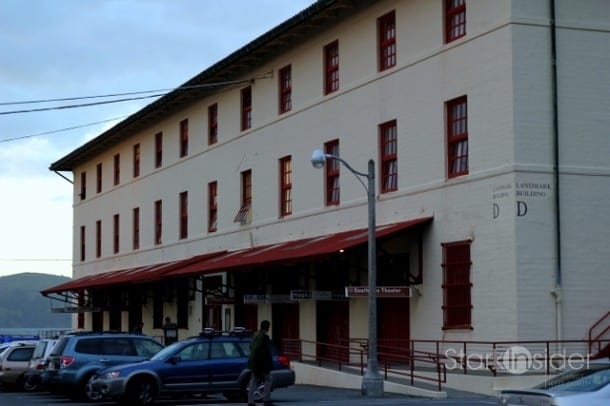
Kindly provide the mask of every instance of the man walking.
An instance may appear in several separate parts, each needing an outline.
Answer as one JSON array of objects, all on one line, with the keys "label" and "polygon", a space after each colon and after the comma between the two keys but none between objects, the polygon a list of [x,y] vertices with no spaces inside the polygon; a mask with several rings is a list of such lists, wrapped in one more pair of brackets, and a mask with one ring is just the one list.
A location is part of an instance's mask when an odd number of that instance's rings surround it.
[{"label": "man walking", "polygon": [[272,346],[271,341],[268,335],[270,324],[269,320],[263,320],[260,324],[260,329],[254,337],[251,343],[251,348],[248,365],[252,373],[249,386],[248,395],[248,406],[255,406],[254,394],[259,382],[263,381],[264,385],[263,396],[263,401],[266,406],[271,405],[270,399],[271,385],[271,371],[273,367],[272,350]]}]

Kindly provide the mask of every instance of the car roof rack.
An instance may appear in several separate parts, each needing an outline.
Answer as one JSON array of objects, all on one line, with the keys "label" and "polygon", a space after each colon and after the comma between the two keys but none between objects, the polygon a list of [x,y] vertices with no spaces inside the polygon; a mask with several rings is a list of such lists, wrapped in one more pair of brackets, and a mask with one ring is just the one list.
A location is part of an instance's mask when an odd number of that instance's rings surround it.
[{"label": "car roof rack", "polygon": [[208,337],[208,338],[220,336],[246,337],[250,337],[253,333],[253,331],[242,327],[235,327],[231,330],[228,331],[216,330],[213,328],[207,327],[209,328],[204,328],[202,332],[200,332],[199,337]]}]

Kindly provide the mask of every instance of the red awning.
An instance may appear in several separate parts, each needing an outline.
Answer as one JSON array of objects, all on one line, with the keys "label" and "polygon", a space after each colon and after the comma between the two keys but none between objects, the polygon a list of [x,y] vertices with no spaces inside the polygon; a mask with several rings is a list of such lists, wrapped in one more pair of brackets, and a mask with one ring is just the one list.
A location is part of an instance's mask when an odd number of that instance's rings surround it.
[{"label": "red awning", "polygon": [[[41,291],[42,295],[72,291],[77,291],[81,289],[115,285],[138,284],[169,278],[222,271],[226,270],[288,261],[295,262],[314,257],[326,255],[365,243],[368,239],[368,228],[362,228],[333,234],[274,244],[229,252],[221,251],[196,256],[187,259],[90,275]],[[378,226],[376,232],[377,238],[381,238],[412,227],[432,221],[432,216],[393,224]]]},{"label": "red awning", "polygon": [[[289,261],[299,261],[308,258],[325,255],[362,244],[368,241],[368,228],[363,228],[339,233],[258,247],[229,252],[199,263],[194,263],[164,274],[164,277],[172,277],[215,272],[243,267],[247,267]],[[378,227],[376,234],[378,239],[418,225],[432,221],[433,217],[427,217]]]},{"label": "red awning", "polygon": [[174,261],[146,266],[106,272],[98,274],[82,277],[48,289],[41,291],[43,295],[68,291],[75,291],[80,289],[115,285],[145,283],[160,279],[167,273],[185,266],[193,265],[207,260],[219,255],[226,253],[226,250],[217,252],[200,255],[183,260]]}]

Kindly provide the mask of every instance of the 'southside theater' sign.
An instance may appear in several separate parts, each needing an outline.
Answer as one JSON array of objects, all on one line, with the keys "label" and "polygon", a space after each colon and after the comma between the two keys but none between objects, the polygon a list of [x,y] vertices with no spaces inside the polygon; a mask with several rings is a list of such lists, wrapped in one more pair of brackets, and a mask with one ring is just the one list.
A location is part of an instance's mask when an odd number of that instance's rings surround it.
[{"label": "'southside theater' sign", "polygon": [[[412,293],[411,288],[407,286],[382,286],[376,288],[377,296],[379,298],[398,298],[411,297]],[[345,288],[345,297],[367,297],[369,293],[369,288],[366,286],[349,286]]]}]

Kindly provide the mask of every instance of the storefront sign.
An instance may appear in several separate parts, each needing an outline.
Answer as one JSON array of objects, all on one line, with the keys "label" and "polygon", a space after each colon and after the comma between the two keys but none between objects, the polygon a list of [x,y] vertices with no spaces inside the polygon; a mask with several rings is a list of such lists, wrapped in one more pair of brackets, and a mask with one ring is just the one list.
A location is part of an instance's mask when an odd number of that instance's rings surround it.
[{"label": "storefront sign", "polygon": [[324,291],[308,290],[292,290],[290,293],[291,300],[344,300],[345,298],[343,292]]},{"label": "storefront sign", "polygon": [[[377,296],[379,298],[397,298],[412,297],[412,291],[410,287],[406,286],[382,286],[376,288]],[[345,297],[367,297],[370,289],[366,286],[349,286],[345,288]]]},{"label": "storefront sign", "polygon": [[64,307],[57,307],[51,308],[51,312],[54,313],[75,313],[96,312],[100,312],[103,310],[99,307],[83,307],[71,306],[68,306]]},{"label": "storefront sign", "polygon": [[235,302],[234,298],[229,297],[217,296],[210,296],[205,298],[205,301],[206,305],[215,305],[230,304],[234,304]]},{"label": "storefront sign", "polygon": [[244,303],[247,304],[272,303],[286,303],[291,302],[289,294],[244,294]]}]

